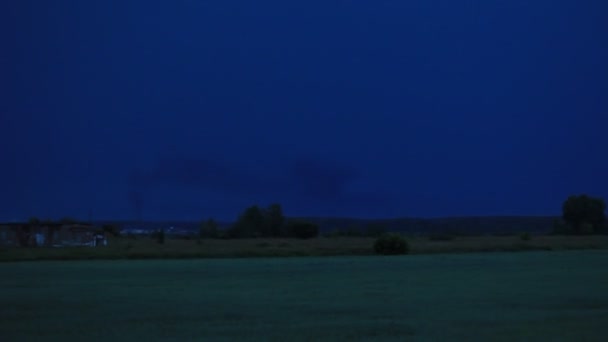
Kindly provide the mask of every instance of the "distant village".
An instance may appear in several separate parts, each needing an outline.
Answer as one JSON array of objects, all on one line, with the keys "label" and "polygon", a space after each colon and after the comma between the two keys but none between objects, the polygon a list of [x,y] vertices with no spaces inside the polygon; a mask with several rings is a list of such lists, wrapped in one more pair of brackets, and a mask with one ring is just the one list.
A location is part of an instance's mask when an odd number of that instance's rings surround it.
[{"label": "distant village", "polygon": [[86,223],[73,220],[61,220],[57,222],[49,221],[41,221],[37,219],[32,219],[27,222],[10,222],[0,223],[0,246],[5,247],[73,247],[77,246],[90,247],[108,246],[110,235],[131,237],[142,236],[149,236],[162,230],[168,237],[179,238],[192,238],[198,235],[198,224],[185,223],[181,226],[175,226],[170,223],[129,223],[125,224],[107,223]]},{"label": "distant village", "polygon": [[56,247],[79,246],[87,246],[91,247],[104,246],[108,244],[107,238],[105,232],[101,229],[91,224],[82,223],[52,222],[43,222],[34,221],[25,223],[0,223],[0,246],[27,247]]}]

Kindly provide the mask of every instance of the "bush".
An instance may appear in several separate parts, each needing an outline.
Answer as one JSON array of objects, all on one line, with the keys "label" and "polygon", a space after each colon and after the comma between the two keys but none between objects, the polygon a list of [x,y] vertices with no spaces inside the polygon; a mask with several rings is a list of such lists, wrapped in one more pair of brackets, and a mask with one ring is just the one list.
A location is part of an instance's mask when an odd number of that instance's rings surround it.
[{"label": "bush", "polygon": [[376,239],[374,246],[374,250],[376,254],[388,255],[392,255],[405,254],[409,253],[409,246],[407,242],[404,238],[399,235],[393,234],[386,234]]},{"label": "bush", "polygon": [[531,235],[527,232],[525,232],[520,235],[520,239],[523,241],[529,241],[531,239]]}]

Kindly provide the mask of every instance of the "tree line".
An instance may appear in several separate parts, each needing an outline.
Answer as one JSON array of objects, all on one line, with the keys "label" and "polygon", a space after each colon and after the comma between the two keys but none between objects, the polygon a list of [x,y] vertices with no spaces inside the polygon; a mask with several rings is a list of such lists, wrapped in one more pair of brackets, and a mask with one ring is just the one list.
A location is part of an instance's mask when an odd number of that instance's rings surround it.
[{"label": "tree line", "polygon": [[304,239],[316,237],[319,233],[319,227],[315,224],[304,220],[294,219],[287,219],[284,215],[282,208],[280,204],[275,203],[263,208],[257,205],[253,205],[245,209],[238,217],[236,222],[229,228],[225,231],[220,230],[218,224],[212,218],[202,222],[199,233],[199,238],[247,238],[270,237],[278,237],[299,238]]},{"label": "tree line", "polygon": [[574,234],[578,235],[587,234],[603,234],[608,233],[608,225],[606,221],[606,204],[603,199],[582,194],[583,195],[572,195],[562,204],[562,222],[556,222],[554,229],[555,234]]},{"label": "tree line", "polygon": [[[311,238],[319,235],[319,228],[316,224],[305,221],[285,218],[280,204],[273,204],[264,209],[256,205],[246,208],[239,216],[235,224],[230,227],[225,233],[225,238],[282,237]],[[606,202],[601,198],[582,194],[570,196],[563,202],[561,220],[557,220],[554,225],[553,233],[560,234],[580,235],[585,234],[608,234],[608,222],[606,218]],[[336,230],[329,235],[342,236],[371,236],[376,237],[384,235],[388,230],[382,224],[370,224],[361,229]],[[216,223],[212,220],[208,220],[201,226],[201,237],[219,237],[220,233]]]},{"label": "tree line", "polygon": [[[235,223],[226,229],[221,229],[214,219],[205,220],[200,225],[198,237],[202,239],[207,238],[247,238],[270,237],[299,238],[312,238],[320,235],[320,228],[317,224],[301,219],[285,218],[281,204],[275,203],[264,208],[257,205],[253,205],[245,209],[238,217]],[[588,234],[608,234],[608,222],[606,218],[606,202],[601,198],[583,194],[570,196],[563,202],[561,218],[554,221],[553,226],[553,234],[561,234],[579,235]],[[330,232],[325,232],[329,236],[361,236],[376,237],[381,236],[390,231],[395,231],[395,227],[389,230],[387,225],[380,223],[369,223],[360,227],[347,226],[341,229],[337,228]],[[57,220],[41,220],[33,216],[29,221],[29,225],[42,225],[54,223],[69,224],[79,223],[81,221],[68,217]],[[115,236],[120,235],[120,226],[111,224],[105,224],[100,227],[105,232]],[[425,231],[432,233],[429,225]],[[468,221],[462,223],[472,224]],[[419,224],[424,225],[424,220]],[[164,241],[164,230],[162,238]]]}]

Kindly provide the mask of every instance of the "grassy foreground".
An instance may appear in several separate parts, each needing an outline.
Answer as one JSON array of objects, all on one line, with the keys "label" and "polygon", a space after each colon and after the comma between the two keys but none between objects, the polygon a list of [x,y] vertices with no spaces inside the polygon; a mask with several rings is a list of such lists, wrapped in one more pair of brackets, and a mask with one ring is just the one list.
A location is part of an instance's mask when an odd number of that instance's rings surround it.
[{"label": "grassy foreground", "polygon": [[[176,240],[168,239],[162,246],[150,237],[136,239],[120,238],[111,238],[109,246],[94,248],[87,247],[77,248],[0,248],[0,261],[43,260],[115,259],[170,259],[193,258],[260,257],[364,255],[373,254],[374,238],[352,237],[317,238],[308,240],[288,239],[251,239],[219,240],[209,239],[198,242],[194,240]],[[608,249],[608,235],[597,236],[535,236],[526,242],[517,236],[458,237],[449,241],[432,241],[426,237],[407,238],[412,254],[478,252],[501,251],[552,250],[588,249]]]},{"label": "grassy foreground", "polygon": [[410,340],[522,341],[605,341],[608,331],[608,251],[547,252],[444,254],[389,257],[275,258],[200,260],[144,260],[8,263],[0,264],[0,341],[31,341],[50,340],[73,341],[156,341],[161,340],[198,341],[268,340],[272,341],[371,340],[401,341]]}]

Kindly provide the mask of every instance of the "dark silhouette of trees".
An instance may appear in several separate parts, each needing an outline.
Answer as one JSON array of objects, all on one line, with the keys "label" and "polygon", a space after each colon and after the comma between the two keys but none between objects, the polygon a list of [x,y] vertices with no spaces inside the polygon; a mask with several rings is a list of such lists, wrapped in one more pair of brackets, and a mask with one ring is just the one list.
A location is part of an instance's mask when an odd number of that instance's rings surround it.
[{"label": "dark silhouette of trees", "polygon": [[237,221],[230,230],[229,236],[235,238],[249,238],[262,236],[263,234],[265,224],[264,215],[261,209],[256,205],[254,205],[249,207],[238,217]]},{"label": "dark silhouette of trees", "polygon": [[313,223],[300,220],[289,220],[286,226],[286,236],[293,237],[301,239],[307,239],[317,237],[319,233],[319,226]]},{"label": "dark silhouette of trees", "polygon": [[249,207],[238,217],[237,221],[228,232],[228,236],[232,238],[272,237],[286,236],[285,225],[285,219],[282,208],[280,204],[275,203],[264,209],[256,205]]},{"label": "dark silhouette of trees", "polygon": [[571,196],[563,203],[562,210],[562,218],[567,223],[567,227],[564,232],[566,233],[583,234],[588,234],[597,233],[603,230],[606,219],[605,211],[606,209],[606,204],[602,198],[595,198],[584,194],[577,196]]},{"label": "dark silhouette of trees", "polygon": [[266,229],[265,231],[267,236],[277,237],[283,235],[283,230],[285,222],[285,218],[282,209],[281,205],[276,203],[270,205],[265,211],[265,217]]}]

